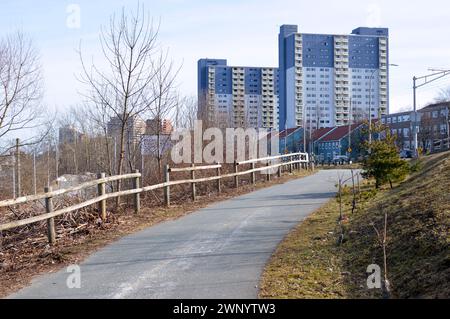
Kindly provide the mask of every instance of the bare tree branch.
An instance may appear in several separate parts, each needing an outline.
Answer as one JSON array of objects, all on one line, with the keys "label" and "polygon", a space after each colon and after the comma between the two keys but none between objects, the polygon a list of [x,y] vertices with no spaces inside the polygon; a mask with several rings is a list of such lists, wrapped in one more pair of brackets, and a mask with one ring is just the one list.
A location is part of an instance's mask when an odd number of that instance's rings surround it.
[{"label": "bare tree branch", "polygon": [[44,114],[41,102],[43,92],[42,85],[42,73],[38,55],[32,44],[31,40],[27,39],[22,33],[18,32],[0,39],[0,139],[7,137],[9,133],[25,129],[37,128],[41,125],[42,117]]}]

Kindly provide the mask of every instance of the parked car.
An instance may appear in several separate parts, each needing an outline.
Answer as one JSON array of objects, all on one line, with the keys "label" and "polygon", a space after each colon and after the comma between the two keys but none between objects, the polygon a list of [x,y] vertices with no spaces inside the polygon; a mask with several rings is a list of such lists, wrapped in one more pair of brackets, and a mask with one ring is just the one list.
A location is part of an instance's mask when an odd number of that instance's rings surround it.
[{"label": "parked car", "polygon": [[412,151],[408,150],[402,150],[400,153],[400,157],[403,158],[412,158],[413,156],[413,155]]},{"label": "parked car", "polygon": [[334,156],[333,160],[332,161],[333,164],[338,164],[342,165],[348,162],[349,162],[349,160],[347,156],[343,155],[337,155],[339,156]]}]

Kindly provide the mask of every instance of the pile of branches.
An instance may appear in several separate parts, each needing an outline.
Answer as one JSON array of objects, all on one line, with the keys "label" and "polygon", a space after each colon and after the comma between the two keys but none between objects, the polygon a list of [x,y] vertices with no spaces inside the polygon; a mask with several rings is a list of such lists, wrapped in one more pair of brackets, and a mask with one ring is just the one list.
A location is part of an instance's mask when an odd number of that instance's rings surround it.
[{"label": "pile of branches", "polygon": [[[0,273],[4,271],[16,270],[25,267],[27,263],[35,257],[45,258],[55,253],[55,249],[48,244],[47,231],[47,220],[42,221],[0,232]],[[58,246],[66,245],[78,241],[100,229],[111,228],[118,223],[118,217],[108,213],[108,218],[105,222],[100,219],[95,207],[93,206],[81,209],[55,217],[55,224],[57,243]],[[8,207],[0,209],[0,223],[4,223],[16,220],[20,220],[43,214],[45,210],[43,202],[36,202],[15,206]],[[56,210],[82,202],[83,199],[76,197],[62,197],[58,201],[54,201],[54,209]],[[56,260],[61,256],[54,255]]]}]

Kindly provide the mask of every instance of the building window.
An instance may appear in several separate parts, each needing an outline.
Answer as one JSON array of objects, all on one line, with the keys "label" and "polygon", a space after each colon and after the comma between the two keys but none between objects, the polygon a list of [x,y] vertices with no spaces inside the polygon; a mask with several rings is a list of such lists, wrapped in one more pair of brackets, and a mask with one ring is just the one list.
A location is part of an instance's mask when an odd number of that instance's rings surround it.
[{"label": "building window", "polygon": [[403,131],[403,135],[405,138],[409,137],[409,128],[404,128]]}]

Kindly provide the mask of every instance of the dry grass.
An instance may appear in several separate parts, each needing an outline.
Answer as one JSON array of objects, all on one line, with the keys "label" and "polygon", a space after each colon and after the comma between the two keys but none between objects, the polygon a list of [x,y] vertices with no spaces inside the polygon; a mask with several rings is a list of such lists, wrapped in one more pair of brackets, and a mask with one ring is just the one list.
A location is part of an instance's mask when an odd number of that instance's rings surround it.
[{"label": "dry grass", "polygon": [[[274,178],[269,182],[257,183],[254,187],[244,180],[240,181],[244,185],[237,189],[229,187],[233,182],[224,183],[221,194],[215,193],[213,185],[198,185],[198,200],[193,202],[189,199],[190,193],[179,191],[181,195],[174,197],[171,208],[159,206],[161,194],[149,194],[142,201],[142,206],[140,215],[134,214],[133,209],[126,209],[119,211],[108,211],[108,221],[97,225],[95,217],[85,229],[70,236],[66,233],[58,239],[56,245],[52,246],[46,244],[45,222],[40,230],[32,229],[27,235],[26,231],[20,235],[26,239],[19,243],[13,242],[6,236],[0,239],[0,297],[4,297],[13,292],[29,284],[33,277],[46,273],[56,271],[69,264],[79,263],[92,253],[110,243],[126,235],[131,234],[161,222],[176,219],[196,211],[212,203],[221,201],[259,189],[282,183],[292,179],[300,178],[311,174],[311,172],[302,170],[289,175],[284,175],[280,178]],[[91,208],[87,213],[96,215],[95,208]],[[177,189],[171,191],[176,194]]]},{"label": "dry grass", "polygon": [[381,249],[377,242],[372,223],[380,230],[383,226],[384,212],[388,213],[387,242],[388,277],[392,286],[392,298],[450,298],[450,256],[449,252],[450,200],[450,153],[444,153],[426,158],[422,162],[423,168],[392,190],[384,189],[376,192],[371,185],[365,185],[363,191],[363,199],[359,204],[359,209],[352,215],[350,214],[351,196],[349,189],[345,190],[343,199],[345,212],[348,218],[345,228],[345,241],[341,246],[337,246],[337,236],[338,202],[334,199],[317,211],[297,227],[280,245],[267,267],[262,279],[260,297],[265,298],[382,298],[381,290],[367,290],[366,281],[366,267],[371,264],[383,265]]},{"label": "dry grass", "polygon": [[292,299],[305,298],[338,298],[343,297],[345,293],[342,283],[342,266],[338,256],[338,249],[336,245],[336,220],[339,216],[337,203],[334,200],[314,213],[286,237],[273,256],[270,263],[266,267],[261,283],[260,298],[288,298]]}]

